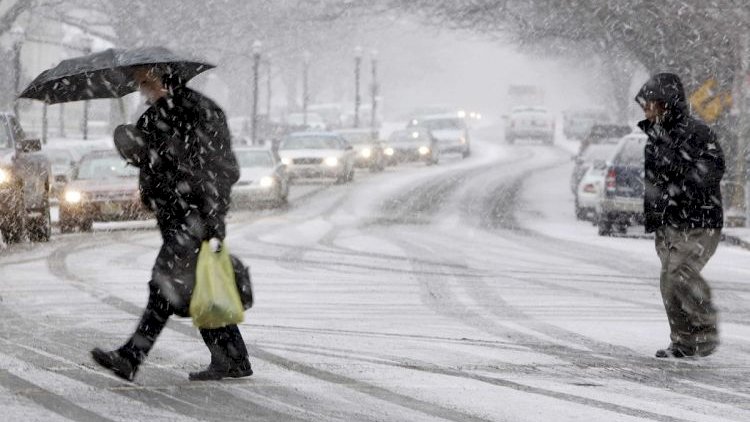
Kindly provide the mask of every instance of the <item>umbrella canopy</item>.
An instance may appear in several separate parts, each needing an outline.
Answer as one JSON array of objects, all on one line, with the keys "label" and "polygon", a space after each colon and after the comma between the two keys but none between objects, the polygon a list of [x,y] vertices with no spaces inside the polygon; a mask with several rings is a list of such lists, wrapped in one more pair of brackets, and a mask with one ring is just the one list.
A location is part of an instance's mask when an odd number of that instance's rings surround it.
[{"label": "umbrella canopy", "polygon": [[55,67],[44,71],[34,79],[18,97],[41,100],[49,104],[104,98],[118,98],[138,90],[132,79],[133,68],[146,65],[163,66],[180,79],[186,82],[198,74],[215,66],[199,59],[177,54],[164,47],[144,47],[132,49],[109,49],[84,56],[63,60]]}]

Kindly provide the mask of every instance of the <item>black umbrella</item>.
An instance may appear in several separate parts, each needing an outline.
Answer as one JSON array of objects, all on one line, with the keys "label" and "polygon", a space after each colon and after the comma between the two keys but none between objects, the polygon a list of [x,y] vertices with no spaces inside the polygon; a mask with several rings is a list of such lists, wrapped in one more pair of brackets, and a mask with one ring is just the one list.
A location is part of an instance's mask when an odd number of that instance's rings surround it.
[{"label": "black umbrella", "polygon": [[95,53],[61,61],[56,67],[41,72],[18,97],[41,100],[49,104],[103,98],[118,98],[138,90],[132,79],[133,68],[146,65],[162,66],[175,76],[186,82],[198,74],[215,66],[199,59],[176,54],[164,47],[144,47],[132,49],[109,49]]}]

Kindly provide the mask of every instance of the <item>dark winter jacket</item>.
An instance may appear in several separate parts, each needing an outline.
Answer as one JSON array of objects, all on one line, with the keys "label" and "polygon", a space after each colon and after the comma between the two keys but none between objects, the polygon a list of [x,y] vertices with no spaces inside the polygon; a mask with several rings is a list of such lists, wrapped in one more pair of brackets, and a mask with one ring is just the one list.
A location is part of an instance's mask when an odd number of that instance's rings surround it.
[{"label": "dark winter jacket", "polygon": [[152,271],[151,287],[167,299],[177,315],[187,316],[194,283],[198,252],[202,241],[215,237],[225,239],[225,217],[229,207],[231,186],[239,179],[239,167],[231,147],[230,134],[224,113],[215,103],[202,95],[181,85],[176,85],[166,97],[160,99],[141,116],[136,125],[143,135],[147,149],[147,160],[139,164],[140,171],[139,180],[142,201],[155,212],[163,242]]},{"label": "dark winter jacket", "polygon": [[163,233],[170,228],[175,228],[185,224],[187,218],[201,226],[199,236],[203,239],[217,237],[221,239],[225,237],[225,217],[229,207],[231,186],[239,179],[239,168],[231,147],[230,134],[224,113],[214,102],[197,92],[183,86],[179,86],[171,90],[171,95],[161,98],[146,111],[137,122],[137,127],[143,132],[149,153],[149,161],[140,167],[140,188],[143,202],[156,213],[158,224]]},{"label": "dark winter jacket", "polygon": [[667,111],[663,121],[655,123],[645,119],[637,124],[648,136],[645,151],[645,189],[644,208],[646,232],[652,232],[665,225],[680,229],[701,228],[723,228],[723,212],[720,185],[725,169],[723,153],[714,133],[707,125],[689,114],[685,93],[679,77],[673,74],[663,73],[653,76],[641,89],[635,99],[641,106],[647,101],[661,101],[665,103]]}]

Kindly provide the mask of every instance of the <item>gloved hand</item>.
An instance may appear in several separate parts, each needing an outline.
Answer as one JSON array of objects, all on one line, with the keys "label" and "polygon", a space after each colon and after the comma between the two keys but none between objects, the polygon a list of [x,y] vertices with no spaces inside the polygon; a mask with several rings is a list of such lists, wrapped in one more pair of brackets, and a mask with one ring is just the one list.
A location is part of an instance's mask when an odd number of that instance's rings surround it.
[{"label": "gloved hand", "polygon": [[211,251],[217,253],[221,251],[222,247],[222,241],[218,238],[214,237],[209,240],[209,246],[211,250]]}]

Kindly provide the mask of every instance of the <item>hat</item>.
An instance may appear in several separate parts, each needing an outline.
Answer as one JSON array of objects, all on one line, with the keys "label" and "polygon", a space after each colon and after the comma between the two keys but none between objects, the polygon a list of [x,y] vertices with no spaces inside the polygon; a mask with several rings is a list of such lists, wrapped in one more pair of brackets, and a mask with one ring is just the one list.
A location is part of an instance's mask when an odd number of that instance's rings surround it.
[{"label": "hat", "polygon": [[148,152],[143,132],[134,125],[130,124],[123,124],[116,127],[113,135],[115,147],[122,158],[132,165],[139,167],[148,161]]}]

